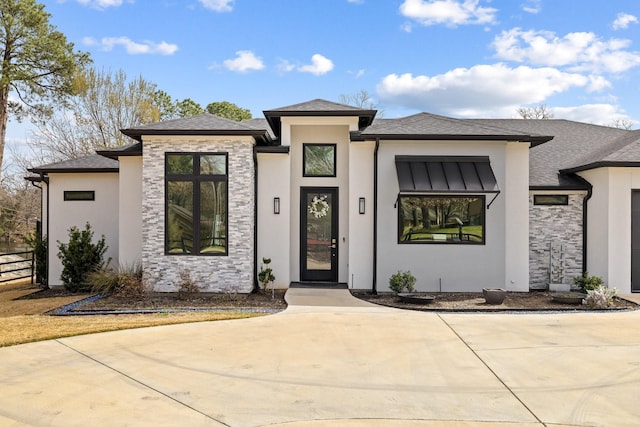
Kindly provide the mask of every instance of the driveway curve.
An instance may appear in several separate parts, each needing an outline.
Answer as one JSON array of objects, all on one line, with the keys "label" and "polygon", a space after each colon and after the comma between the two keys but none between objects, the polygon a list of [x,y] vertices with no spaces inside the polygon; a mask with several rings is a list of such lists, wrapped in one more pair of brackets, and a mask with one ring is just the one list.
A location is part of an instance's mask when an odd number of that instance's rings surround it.
[{"label": "driveway curve", "polygon": [[286,295],[290,307],[282,313],[253,319],[185,324],[103,333],[0,348],[0,426],[264,426],[268,425],[301,426],[341,425],[350,426],[591,426],[595,425],[636,426],[640,421],[638,394],[640,387],[640,311],[596,313],[532,314],[441,314],[397,310],[372,305],[351,297],[347,290],[290,289]]}]

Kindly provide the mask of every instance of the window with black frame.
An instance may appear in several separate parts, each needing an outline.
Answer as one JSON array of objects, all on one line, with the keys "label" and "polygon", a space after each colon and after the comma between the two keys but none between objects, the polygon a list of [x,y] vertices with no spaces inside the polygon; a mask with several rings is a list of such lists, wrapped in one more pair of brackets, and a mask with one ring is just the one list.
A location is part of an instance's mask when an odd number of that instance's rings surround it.
[{"label": "window with black frame", "polygon": [[303,177],[336,177],[336,144],[316,144],[308,143],[303,145]]},{"label": "window with black frame", "polygon": [[462,244],[485,244],[485,195],[475,196],[414,195],[400,195],[398,206],[398,237],[399,243],[412,243],[441,244],[445,243]]},{"label": "window with black frame", "polygon": [[177,255],[185,254],[194,255],[227,255],[228,245],[227,237],[228,205],[227,182],[228,178],[227,153],[166,153],[165,158],[165,210],[166,214],[165,253]]}]

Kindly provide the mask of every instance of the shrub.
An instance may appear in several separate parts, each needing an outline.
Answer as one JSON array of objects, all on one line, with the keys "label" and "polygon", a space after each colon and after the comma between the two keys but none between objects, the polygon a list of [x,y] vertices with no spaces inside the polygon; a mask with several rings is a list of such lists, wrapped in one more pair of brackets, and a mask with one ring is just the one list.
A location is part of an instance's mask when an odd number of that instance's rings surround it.
[{"label": "shrub", "polygon": [[88,291],[92,288],[88,279],[89,273],[96,271],[103,268],[103,257],[107,249],[104,234],[96,244],[92,243],[93,236],[93,232],[89,223],[86,223],[84,230],[79,230],[75,225],[69,229],[69,242],[65,244],[58,241],[58,256],[62,262],[63,268],[61,278],[66,289],[72,292]]},{"label": "shrub", "polygon": [[411,273],[410,271],[405,271],[403,272],[399,270],[396,274],[392,275],[389,280],[389,287],[393,292],[397,294],[403,292],[405,289],[409,292],[413,292],[416,279]]},{"label": "shrub", "polygon": [[593,289],[587,290],[587,297],[583,300],[583,304],[587,305],[593,308],[601,309],[606,308],[612,305],[614,296],[617,294],[617,289],[600,285]]},{"label": "shrub", "polygon": [[183,299],[193,294],[201,291],[201,287],[197,284],[193,278],[190,270],[185,268],[186,269],[181,270],[179,274],[180,278],[180,282],[178,292],[178,298]]},{"label": "shrub", "polygon": [[26,243],[33,248],[35,260],[35,266],[36,280],[42,287],[47,288],[48,286],[48,280],[47,276],[48,272],[47,262],[48,240],[46,236],[43,238],[38,234],[26,236]]},{"label": "shrub", "polygon": [[275,281],[275,277],[272,270],[269,265],[271,263],[271,259],[266,257],[262,259],[263,264],[258,275],[258,280],[262,285],[264,290],[267,290],[269,284]]},{"label": "shrub", "polygon": [[586,292],[590,290],[593,290],[602,285],[603,285],[604,281],[601,277],[589,275],[586,271],[582,276],[574,277],[574,283],[579,286],[582,292]]},{"label": "shrub", "polygon": [[121,298],[139,298],[144,297],[147,291],[142,278],[142,268],[140,262],[130,266],[121,266],[117,269],[102,268],[89,274],[89,279],[92,291],[115,296]]}]

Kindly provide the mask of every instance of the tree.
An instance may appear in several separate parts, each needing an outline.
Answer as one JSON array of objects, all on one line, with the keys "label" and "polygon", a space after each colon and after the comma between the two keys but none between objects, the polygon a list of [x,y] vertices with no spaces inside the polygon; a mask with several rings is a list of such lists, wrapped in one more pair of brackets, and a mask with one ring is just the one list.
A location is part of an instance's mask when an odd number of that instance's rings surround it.
[{"label": "tree", "polygon": [[[44,9],[44,5],[38,3],[34,0],[0,0],[0,52],[2,63],[0,70],[0,171],[2,165],[8,116],[12,113],[18,120],[28,116],[40,116],[51,111],[50,102],[61,103],[73,90],[73,77],[77,69],[90,62],[88,54],[74,51],[74,45],[66,40],[65,36],[49,23],[50,16]],[[14,94],[19,102],[9,100],[10,94]]]},{"label": "tree", "polygon": [[359,91],[354,93],[348,94],[340,94],[340,101],[341,103],[350,105],[365,109],[378,110],[376,116],[380,118],[384,116],[384,110],[380,110],[378,103],[374,102],[367,90],[363,89]]},{"label": "tree", "polygon": [[536,106],[526,108],[522,107],[517,109],[518,114],[520,115],[522,119],[553,119],[554,115],[548,108],[546,104],[541,104]]},{"label": "tree", "polygon": [[156,122],[161,115],[156,103],[157,86],[141,77],[129,80],[123,70],[113,72],[89,68],[74,77],[74,90],[76,95],[70,98],[68,108],[60,108],[49,119],[37,121],[37,129],[29,142],[35,162],[46,163],[94,154],[98,150],[125,145],[133,142],[121,133],[120,129]]},{"label": "tree", "polygon": [[629,130],[633,127],[634,123],[632,120],[624,118],[619,118],[612,120],[612,122],[608,126],[613,127],[621,129]]},{"label": "tree", "polygon": [[233,120],[238,121],[248,120],[252,118],[250,110],[242,108],[234,104],[227,101],[223,101],[219,102],[213,102],[207,105],[206,111],[217,116],[222,117]]},{"label": "tree", "polygon": [[178,117],[189,117],[205,113],[201,105],[189,98],[187,98],[181,101],[176,101],[176,108]]}]

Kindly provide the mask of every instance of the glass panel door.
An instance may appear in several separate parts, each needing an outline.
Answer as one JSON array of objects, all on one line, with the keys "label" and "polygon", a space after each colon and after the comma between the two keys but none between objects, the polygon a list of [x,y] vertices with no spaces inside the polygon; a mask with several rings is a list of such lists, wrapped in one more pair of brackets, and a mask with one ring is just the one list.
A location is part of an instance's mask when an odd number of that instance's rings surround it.
[{"label": "glass panel door", "polygon": [[338,262],[338,188],[301,188],[301,281],[337,282],[338,274],[337,266]]}]

